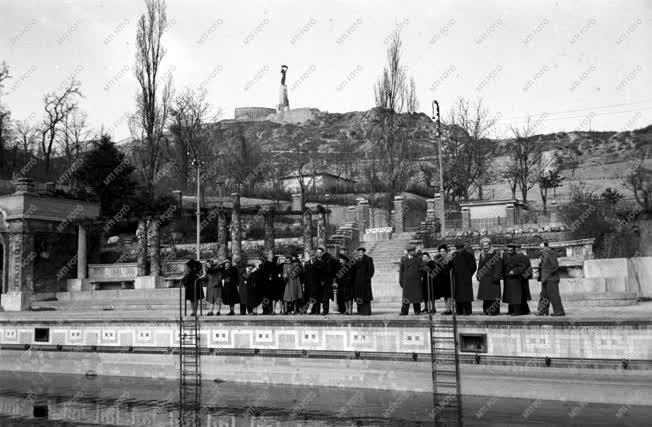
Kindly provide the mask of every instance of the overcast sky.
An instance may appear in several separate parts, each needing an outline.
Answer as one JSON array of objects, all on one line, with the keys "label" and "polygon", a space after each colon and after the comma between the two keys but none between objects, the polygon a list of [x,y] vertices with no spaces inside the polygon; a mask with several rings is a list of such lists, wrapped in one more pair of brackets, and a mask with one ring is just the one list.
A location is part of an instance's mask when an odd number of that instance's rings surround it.
[{"label": "overcast sky", "polygon": [[[232,118],[234,107],[253,106],[276,107],[281,64],[289,65],[287,81],[291,108],[312,107],[335,113],[373,108],[373,84],[383,67],[388,39],[395,30],[401,32],[405,66],[415,79],[422,112],[431,113],[431,101],[436,98],[446,112],[457,97],[480,98],[501,118],[497,134],[504,134],[510,125],[522,125],[527,115],[533,115],[541,133],[563,130],[620,130],[644,127],[652,122],[652,0],[604,1],[381,1],[377,0],[337,1],[227,1],[168,0],[168,18],[172,24],[164,39],[168,51],[162,67],[172,73],[176,89],[204,86],[215,109],[222,109],[224,118]],[[57,88],[72,75],[81,81],[84,97],[81,104],[95,130],[104,124],[117,141],[130,135],[124,118],[133,111],[137,84],[132,72],[136,23],[144,7],[138,0],[66,1],[0,0],[0,59],[7,62],[14,74],[1,101],[11,109],[14,119],[40,118],[43,94]]]}]

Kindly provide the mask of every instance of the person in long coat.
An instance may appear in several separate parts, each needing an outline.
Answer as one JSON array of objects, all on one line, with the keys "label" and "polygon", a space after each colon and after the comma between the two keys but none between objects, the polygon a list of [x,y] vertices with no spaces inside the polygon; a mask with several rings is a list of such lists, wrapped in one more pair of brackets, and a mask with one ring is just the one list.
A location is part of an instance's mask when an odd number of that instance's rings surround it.
[{"label": "person in long coat", "polygon": [[403,301],[401,309],[400,315],[408,315],[409,304],[413,304],[413,309],[415,314],[421,314],[421,303],[423,300],[423,292],[421,282],[421,273],[422,261],[421,257],[415,255],[415,247],[408,248],[408,253],[406,257],[402,259],[399,272],[399,284],[402,289],[402,297]]},{"label": "person in long coat", "polygon": [[297,256],[292,256],[283,266],[283,270],[282,277],[285,281],[284,295],[283,298],[285,308],[283,308],[285,313],[299,314],[299,305],[303,296],[301,281],[303,270],[302,266]]},{"label": "person in long coat", "polygon": [[527,301],[531,300],[529,285],[529,277],[531,277],[531,264],[529,258],[525,255],[520,253],[516,250],[521,245],[513,244],[509,244],[507,253],[503,257],[503,275],[504,279],[503,302],[508,303],[508,313],[513,316],[529,314],[530,310]]},{"label": "person in long coat", "polygon": [[[345,314],[348,312],[345,298],[344,297],[344,293],[340,291],[340,288],[338,280],[340,274],[343,270],[341,264],[336,275],[336,282],[338,285],[336,289],[335,297],[337,306],[337,309],[340,314]],[[338,261],[341,263],[342,258],[340,257],[342,256],[346,259],[348,263],[353,263],[354,261],[350,259],[345,248],[341,248],[338,253]],[[352,268],[352,265],[347,266],[347,271]],[[352,282],[352,275],[351,277],[351,284]],[[355,254],[354,257],[355,260]]]},{"label": "person in long coat", "polygon": [[464,243],[458,243],[452,260],[452,281],[454,289],[454,295],[456,314],[461,315],[472,315],[473,290],[472,283],[473,274],[476,272],[477,268],[475,257],[472,253],[466,250]]},{"label": "person in long coat", "polygon": [[478,295],[478,299],[483,301],[483,312],[487,315],[496,315],[500,314],[501,282],[503,270],[502,262],[502,258],[498,252],[492,247],[490,239],[485,237],[481,241],[482,250],[480,254],[478,265],[478,271],[476,275],[479,282]]},{"label": "person in long coat", "polygon": [[[273,266],[273,298],[274,306],[279,305],[279,312],[282,314],[286,314],[286,309],[284,301],[285,289],[286,282],[283,276],[284,267],[284,263],[280,256],[273,256],[272,260]],[[275,309],[273,306],[273,313]],[[300,284],[300,277],[299,282]]]},{"label": "person in long coat", "polygon": [[438,253],[434,256],[435,267],[434,271],[430,274],[434,275],[434,294],[433,299],[443,298],[445,301],[445,310],[441,315],[452,315],[453,306],[451,294],[451,281],[452,259],[452,254],[448,252],[448,247],[445,243],[438,247]]},{"label": "person in long coat", "polygon": [[[353,280],[354,269],[353,268],[353,264],[349,258],[343,253],[339,253],[338,256],[340,267],[336,275],[335,280],[337,287],[337,299],[342,301],[344,305],[344,311],[340,314],[352,314],[353,301],[354,297]],[[340,307],[338,303],[338,312]]]},{"label": "person in long coat", "polygon": [[423,251],[421,254],[422,259],[421,274],[422,291],[425,303],[425,311],[434,313],[436,312],[435,305],[435,288],[436,266],[435,261],[431,258],[429,253]]},{"label": "person in long coat", "polygon": [[256,273],[257,296],[262,304],[262,314],[274,314],[275,284],[276,266],[273,260],[273,256],[270,252],[266,257],[261,257],[261,262]]},{"label": "person in long coat", "polygon": [[190,259],[186,264],[186,271],[182,280],[182,285],[184,286],[185,294],[185,300],[190,301],[192,310],[191,316],[195,316],[197,315],[196,311],[198,306],[204,298],[204,290],[200,280],[203,276],[203,267],[200,261]]},{"label": "person in long coat", "polygon": [[238,289],[238,271],[232,264],[230,260],[224,261],[221,274],[222,278],[222,299],[224,304],[229,306],[230,308],[228,315],[234,315],[234,308],[235,304],[240,304],[240,299]]},{"label": "person in long coat", "polygon": [[[220,265],[209,260],[206,264],[207,283],[206,296],[206,301],[211,304],[212,304],[211,309],[207,314],[207,316],[220,315],[220,313],[222,302],[222,269]],[[214,309],[217,305],[217,310]]]},{"label": "person in long coat", "polygon": [[551,302],[554,311],[552,316],[564,316],[565,312],[559,292],[559,284],[560,280],[559,265],[556,253],[549,246],[548,241],[541,244],[542,250],[542,255],[539,264],[539,272],[538,279],[541,283],[541,287],[540,298],[536,315],[548,315]]},{"label": "person in long coat", "polygon": [[364,246],[357,249],[356,260],[353,266],[353,296],[357,304],[357,313],[361,315],[371,315],[371,301],[373,301],[372,283],[371,281],[375,272],[373,258],[367,255]]},{"label": "person in long coat", "polygon": [[334,291],[333,286],[336,275],[339,268],[339,262],[321,247],[317,249],[318,267],[319,271],[320,291],[321,297],[319,301],[322,306],[322,314],[325,315],[329,314],[330,301],[334,299]]},{"label": "person in long coat", "polygon": [[304,261],[303,270],[304,294],[304,301],[305,305],[303,311],[308,311],[308,306],[311,305],[310,310],[310,314],[319,314],[321,294],[320,269],[320,266],[315,254],[313,253],[306,255],[307,259]]},{"label": "person in long coat", "polygon": [[255,308],[258,304],[256,293],[256,276],[253,265],[246,265],[241,274],[239,271],[239,281],[238,286],[240,297],[240,314],[243,315],[247,314],[256,315]]}]

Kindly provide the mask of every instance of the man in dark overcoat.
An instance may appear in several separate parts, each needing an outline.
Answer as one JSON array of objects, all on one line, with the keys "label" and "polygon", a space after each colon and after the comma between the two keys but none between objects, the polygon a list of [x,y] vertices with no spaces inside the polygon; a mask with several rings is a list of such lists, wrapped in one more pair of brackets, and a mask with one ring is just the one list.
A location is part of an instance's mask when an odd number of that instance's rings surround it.
[{"label": "man in dark overcoat", "polygon": [[559,292],[559,284],[560,280],[559,265],[556,253],[549,246],[548,241],[541,244],[542,250],[542,254],[539,265],[539,274],[538,279],[541,283],[541,289],[540,298],[536,315],[548,315],[549,311],[549,307],[551,303],[554,311],[552,316],[564,316],[565,313]]},{"label": "man in dark overcoat", "polygon": [[353,267],[353,293],[354,299],[357,303],[357,312],[361,315],[371,315],[371,302],[373,299],[371,280],[375,272],[374,267],[373,258],[367,255],[365,247],[361,247],[357,250],[355,263]]},{"label": "man in dark overcoat", "polygon": [[421,252],[422,262],[422,267],[421,265],[422,275],[421,279],[422,283],[422,291],[425,303],[425,310],[432,313],[436,313],[435,304],[435,290],[436,264],[434,260],[428,252]]},{"label": "man in dark overcoat", "polygon": [[309,304],[312,304],[309,314],[319,314],[320,309],[321,291],[320,277],[321,275],[319,263],[314,252],[311,252],[308,259],[304,262],[303,271],[304,289],[305,309],[307,310]]},{"label": "man in dark overcoat", "polygon": [[334,299],[334,295],[333,284],[340,265],[339,261],[330,255],[322,246],[317,249],[317,262],[319,274],[320,288],[320,297],[319,301],[322,305],[322,315],[328,315],[329,313],[330,301]]},{"label": "man in dark overcoat", "polygon": [[478,299],[483,301],[483,313],[487,315],[500,315],[501,282],[502,276],[502,258],[498,252],[492,247],[490,239],[485,237],[481,241],[481,249],[478,265],[478,271],[476,275],[479,282],[478,295]]},{"label": "man in dark overcoat", "polygon": [[408,315],[409,305],[413,303],[413,309],[415,314],[421,314],[421,303],[423,300],[423,293],[421,281],[421,273],[422,261],[421,257],[416,255],[416,248],[412,247],[408,249],[408,254],[401,261],[399,273],[399,284],[402,289],[402,306],[400,315]]},{"label": "man in dark overcoat", "polygon": [[452,277],[454,288],[454,295],[456,314],[461,315],[471,315],[472,311],[473,292],[472,281],[473,275],[476,271],[477,267],[475,256],[470,252],[465,249],[465,244],[460,242],[455,245],[456,250],[453,256],[452,264]]},{"label": "man in dark overcoat", "polygon": [[448,252],[448,247],[445,243],[438,247],[438,254],[434,257],[435,265],[435,286],[434,299],[444,298],[446,310],[441,315],[452,315],[453,305],[451,295],[451,282],[452,260],[452,254]]},{"label": "man in dark overcoat", "polygon": [[529,285],[529,279],[531,276],[531,264],[529,258],[525,255],[517,251],[521,246],[517,244],[509,244],[507,252],[503,257],[503,275],[504,279],[503,302],[508,303],[508,313],[513,316],[529,314],[530,310],[527,301],[531,300]]}]

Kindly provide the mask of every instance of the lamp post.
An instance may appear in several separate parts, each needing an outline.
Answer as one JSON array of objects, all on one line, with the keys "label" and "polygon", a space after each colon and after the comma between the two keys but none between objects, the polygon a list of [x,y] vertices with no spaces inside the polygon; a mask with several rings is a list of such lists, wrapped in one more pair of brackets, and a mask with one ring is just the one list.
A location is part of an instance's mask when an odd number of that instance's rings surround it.
[{"label": "lamp post", "polygon": [[439,105],[437,100],[433,100],[432,106],[433,110],[433,114],[432,119],[436,122],[438,138],[437,136],[438,153],[439,171],[440,195],[441,206],[440,219],[440,235],[444,236],[445,228],[445,198],[443,178],[443,169],[442,152],[441,143],[442,135],[440,119],[440,110]]},{"label": "lamp post", "polygon": [[[192,161],[192,166],[196,168],[196,258],[198,262],[200,259],[200,231],[201,233],[200,224],[200,201],[201,189],[200,168],[203,164],[203,161],[199,160],[197,156],[193,154]],[[189,157],[190,156],[191,152],[188,152]]]}]

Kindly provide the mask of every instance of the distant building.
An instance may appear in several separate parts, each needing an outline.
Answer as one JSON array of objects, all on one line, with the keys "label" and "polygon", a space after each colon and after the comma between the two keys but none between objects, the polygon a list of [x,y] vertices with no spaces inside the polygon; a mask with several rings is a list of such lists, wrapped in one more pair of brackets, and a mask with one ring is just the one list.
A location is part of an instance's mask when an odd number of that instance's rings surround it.
[{"label": "distant building", "polygon": [[[325,172],[321,172],[316,174],[302,177],[308,191],[334,190],[343,191],[348,191],[352,189],[356,181]],[[300,192],[301,188],[300,182],[301,178],[297,175],[291,175],[280,178],[280,182],[283,190],[291,192]]]}]

